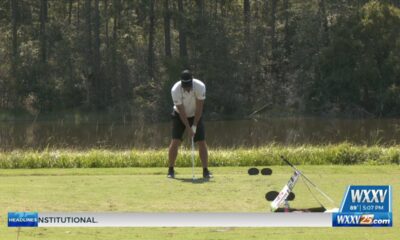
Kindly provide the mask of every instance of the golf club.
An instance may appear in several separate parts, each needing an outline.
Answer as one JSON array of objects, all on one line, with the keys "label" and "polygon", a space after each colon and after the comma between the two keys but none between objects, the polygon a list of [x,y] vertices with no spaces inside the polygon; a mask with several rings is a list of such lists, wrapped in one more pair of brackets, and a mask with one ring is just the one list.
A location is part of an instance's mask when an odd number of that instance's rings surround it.
[{"label": "golf club", "polygon": [[194,164],[194,137],[192,137],[191,140],[191,149],[192,149],[191,153],[192,169],[192,180],[195,181],[194,166],[195,162]]},{"label": "golf club", "polygon": [[303,179],[310,183],[314,188],[328,200],[333,204],[336,205],[336,203],[325,193],[320,189],[309,179],[299,170],[292,164],[283,156],[281,156],[281,159],[287,164],[291,167],[301,175]]}]

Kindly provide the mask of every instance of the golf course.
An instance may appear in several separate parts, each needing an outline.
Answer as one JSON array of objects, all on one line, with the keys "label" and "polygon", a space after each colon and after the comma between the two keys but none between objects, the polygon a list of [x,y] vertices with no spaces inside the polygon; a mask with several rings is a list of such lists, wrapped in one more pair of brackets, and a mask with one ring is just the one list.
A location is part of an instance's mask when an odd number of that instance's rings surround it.
[{"label": "golf course", "polygon": [[[6,160],[15,161],[31,158],[34,152],[19,152],[20,159],[16,158],[17,153],[3,153],[0,161],[4,168],[0,170],[0,205],[2,209],[0,214],[0,239],[43,239],[203,239],[279,239],[398,239],[400,235],[397,222],[400,209],[393,205],[394,226],[390,228],[33,228],[6,228],[7,211],[70,212],[258,212],[263,213],[270,212],[269,204],[264,197],[267,192],[273,190],[280,191],[294,171],[288,166],[278,162],[274,165],[268,165],[272,170],[272,175],[265,176],[261,175],[251,176],[247,174],[249,162],[237,160],[236,164],[245,166],[228,166],[233,162],[226,162],[225,166],[211,167],[215,177],[208,181],[202,181],[200,168],[194,169],[197,179],[193,182],[190,167],[178,167],[187,164],[190,151],[183,151],[182,159],[178,159],[175,179],[166,179],[166,167],[124,167],[105,168],[100,165],[94,168],[22,168],[22,162],[18,169],[5,167]],[[369,162],[353,165],[323,164],[322,158],[320,165],[303,163],[298,166],[315,184],[332,198],[339,207],[347,186],[352,185],[391,185],[393,189],[393,203],[398,202],[400,185],[398,179],[400,168],[398,164],[391,163],[374,165],[371,158]],[[295,201],[290,202],[292,208],[320,207],[318,200],[327,207],[334,207],[315,191],[309,191],[303,181],[300,179],[293,191],[296,195]],[[244,159],[244,151],[228,150],[210,151],[210,160],[213,152],[221,162],[216,160],[215,164],[224,162],[222,157],[226,155],[230,158]],[[271,146],[260,149],[254,149],[253,155],[262,152],[281,151],[289,155],[296,150],[299,156],[301,147],[297,148]],[[37,162],[41,160],[53,161],[48,157],[57,153],[51,151],[35,153]],[[347,150],[355,156],[361,157],[353,152],[363,148],[365,158],[368,152],[373,152],[373,148],[353,146],[348,146]],[[375,159],[388,158],[389,149],[380,148],[380,154],[374,153]],[[322,157],[332,146],[317,151]],[[108,156],[112,162],[112,154],[124,154],[117,151],[108,151]],[[77,152],[71,151],[71,162],[76,161]],[[156,166],[163,163],[154,161],[152,165]],[[309,151],[305,156],[313,157]],[[151,154],[149,150],[141,155]],[[267,165],[259,165],[260,169]],[[299,163],[299,158],[294,161]]]},{"label": "golf course", "polygon": [[400,240],[400,0],[313,1],[293,0],[75,0],[60,1],[39,0],[1,0],[0,9],[0,240],[316,240]]}]

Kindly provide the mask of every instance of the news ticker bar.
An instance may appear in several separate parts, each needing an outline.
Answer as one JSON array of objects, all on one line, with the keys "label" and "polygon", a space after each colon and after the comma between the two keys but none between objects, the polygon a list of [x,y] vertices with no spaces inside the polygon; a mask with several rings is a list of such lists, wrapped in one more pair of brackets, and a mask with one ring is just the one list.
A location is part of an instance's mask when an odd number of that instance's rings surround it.
[{"label": "news ticker bar", "polygon": [[108,212],[104,213],[90,213],[86,212],[74,213],[66,213],[8,212],[8,227],[393,227],[392,200],[392,188],[388,185],[349,185],[342,202],[339,212],[311,213],[217,213],[112,213]]},{"label": "news ticker bar", "polygon": [[9,213],[9,227],[21,227],[21,222],[16,219],[26,219],[34,221],[36,215],[36,225],[27,225],[27,227],[332,227],[332,213],[34,213],[31,215],[25,215],[24,218],[12,218]]}]

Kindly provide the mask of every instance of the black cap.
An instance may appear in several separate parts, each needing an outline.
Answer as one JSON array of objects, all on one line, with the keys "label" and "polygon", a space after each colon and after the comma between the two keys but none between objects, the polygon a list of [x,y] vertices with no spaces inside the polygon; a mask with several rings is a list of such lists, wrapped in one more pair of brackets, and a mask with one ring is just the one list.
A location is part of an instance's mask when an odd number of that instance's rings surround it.
[{"label": "black cap", "polygon": [[192,82],[193,78],[191,72],[188,70],[184,70],[183,72],[182,70],[181,77],[181,83],[182,87],[192,87]]}]

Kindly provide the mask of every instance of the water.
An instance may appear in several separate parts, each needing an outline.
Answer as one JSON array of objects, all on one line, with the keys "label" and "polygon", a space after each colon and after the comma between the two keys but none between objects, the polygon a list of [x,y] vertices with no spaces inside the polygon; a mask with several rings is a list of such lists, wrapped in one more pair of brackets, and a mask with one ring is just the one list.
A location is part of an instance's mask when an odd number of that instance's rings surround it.
[{"label": "water", "polygon": [[[287,145],[339,143],[345,141],[357,144],[400,144],[400,119],[336,119],[314,118],[272,118],[257,121],[253,120],[227,121],[214,121],[206,122],[206,136],[208,145],[213,148],[218,147],[228,148],[239,147],[255,147],[273,143]],[[47,147],[52,148],[74,148],[78,149],[101,148],[127,149],[132,148],[163,148],[168,146],[170,140],[171,122],[162,123],[106,122],[79,123],[59,121],[42,121],[40,122],[0,122],[0,149],[4,150],[21,149],[42,149]]]}]

